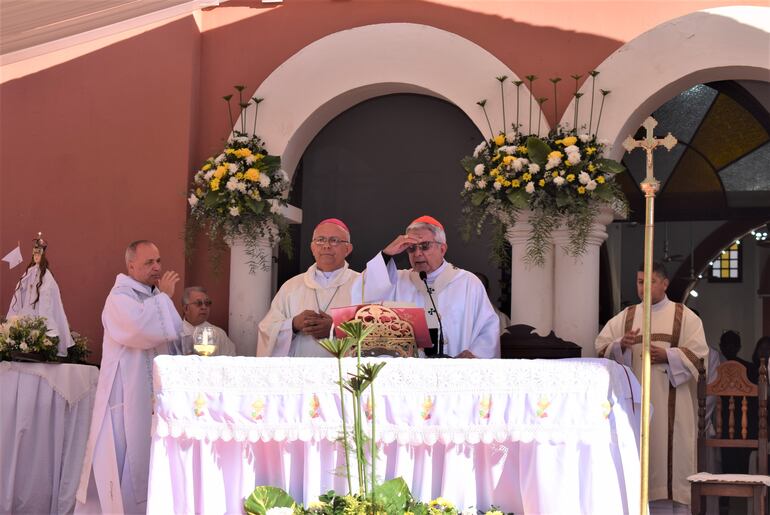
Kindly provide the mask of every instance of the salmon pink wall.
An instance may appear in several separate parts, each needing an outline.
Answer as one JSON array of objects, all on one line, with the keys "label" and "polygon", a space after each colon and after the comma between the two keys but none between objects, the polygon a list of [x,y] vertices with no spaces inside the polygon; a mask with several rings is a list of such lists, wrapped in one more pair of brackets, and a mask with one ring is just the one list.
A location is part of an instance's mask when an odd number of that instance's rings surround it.
[{"label": "salmon pink wall", "polygon": [[[181,234],[186,214],[185,189],[191,171],[210,155],[219,151],[230,130],[221,96],[232,91],[233,84],[245,84],[251,92],[285,60],[312,42],[335,32],[369,24],[407,22],[433,26],[456,34],[482,46],[519,75],[536,74],[535,96],[552,97],[550,77],[561,76],[558,119],[575,84],[568,75],[590,71],[629,40],[665,21],[704,8],[740,4],[765,5],[765,1],[624,2],[375,1],[289,0],[277,5],[235,0],[204,10],[199,17],[201,32],[192,15],[46,69],[0,84],[0,252],[7,252],[21,239],[28,257],[31,237],[42,229],[50,242],[49,254],[53,271],[61,287],[71,326],[90,337],[97,352],[101,345],[100,311],[116,273],[123,270],[122,254],[126,244],[136,238],[150,238],[158,242],[166,266],[185,273],[185,283],[207,285],[215,301],[212,322],[227,326],[227,266],[219,276],[213,276],[203,245],[192,263],[185,265]],[[20,270],[9,271],[0,265],[0,305],[5,311]],[[554,122],[552,103],[543,106],[550,123]],[[313,88],[313,76],[308,76],[305,87]]]}]

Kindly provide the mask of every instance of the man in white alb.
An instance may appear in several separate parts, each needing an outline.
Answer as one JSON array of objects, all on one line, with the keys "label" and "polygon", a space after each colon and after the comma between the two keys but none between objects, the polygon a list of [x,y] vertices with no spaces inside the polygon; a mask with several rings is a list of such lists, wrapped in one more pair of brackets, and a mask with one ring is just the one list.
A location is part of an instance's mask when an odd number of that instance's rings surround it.
[{"label": "man in white alb", "polygon": [[147,498],[151,435],[151,422],[153,398],[152,383],[152,360],[158,354],[179,353],[182,322],[171,298],[180,277],[175,271],[161,272],[161,258],[157,247],[150,241],[140,240],[129,244],[125,254],[127,274],[118,274],[114,285],[107,298],[102,315],[104,331],[103,352],[92,418],[77,498],[76,512],[86,500],[90,477],[94,477],[102,513],[145,513]]},{"label": "man in white alb", "polygon": [[236,356],[236,351],[235,344],[229,338],[226,332],[222,329],[208,322],[212,302],[208,295],[206,289],[200,286],[193,286],[185,288],[182,299],[183,311],[183,334],[188,337],[192,338],[196,328],[203,327],[211,327],[213,331],[214,342],[216,349],[213,355]]},{"label": "man in white alb", "polygon": [[[686,478],[697,471],[697,392],[698,364],[700,359],[708,360],[708,350],[701,320],[687,306],[670,301],[665,294],[669,283],[664,265],[656,261],[653,265],[651,285],[651,402],[653,410],[650,427],[649,501],[666,500],[690,505],[690,487]],[[610,320],[596,338],[595,345],[598,356],[612,359],[631,367],[640,381],[642,372],[642,304],[630,306]],[[644,287],[644,273],[640,270],[637,274],[637,293],[642,299]]]},{"label": "man in white alb", "polygon": [[[402,235],[397,236],[384,250],[368,262],[362,278],[366,287],[366,302],[394,301],[411,303],[425,309],[429,327],[437,329],[439,316],[443,327],[444,353],[459,358],[496,358],[500,356],[499,321],[480,280],[472,273],[448,263],[444,258],[447,249],[446,236],[443,226],[433,217],[423,216],[413,221]],[[392,256],[407,251],[412,268],[408,270],[397,270]],[[436,306],[434,310],[426,288],[430,288]],[[421,271],[425,273],[425,282],[420,275]],[[353,291],[360,291],[360,287],[356,285]]]},{"label": "man in white alb", "polygon": [[330,308],[348,306],[351,302],[351,286],[359,274],[349,268],[346,259],[353,248],[348,227],[339,219],[330,218],[320,222],[314,230],[310,249],[316,261],[307,271],[286,281],[273,299],[270,310],[259,324],[257,356],[264,357],[296,356],[301,357],[332,356],[318,344],[318,340],[329,337],[333,320],[329,313]]}]

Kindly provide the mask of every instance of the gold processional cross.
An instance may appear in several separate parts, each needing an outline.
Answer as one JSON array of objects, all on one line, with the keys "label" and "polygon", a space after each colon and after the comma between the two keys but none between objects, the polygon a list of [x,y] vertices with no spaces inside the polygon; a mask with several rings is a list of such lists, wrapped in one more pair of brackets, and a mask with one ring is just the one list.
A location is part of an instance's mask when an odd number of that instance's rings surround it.
[{"label": "gold processional cross", "polygon": [[642,341],[643,348],[642,371],[642,411],[640,436],[641,442],[640,449],[641,471],[640,506],[640,514],[647,514],[649,470],[650,378],[651,361],[650,356],[651,330],[651,283],[653,252],[654,218],[654,200],[659,187],[659,182],[653,175],[653,151],[657,148],[662,146],[670,151],[677,143],[677,139],[669,132],[665,138],[657,139],[653,137],[653,130],[658,124],[654,118],[648,117],[642,125],[646,130],[646,137],[642,140],[635,140],[630,135],[622,144],[628,153],[637,148],[643,148],[646,152],[646,175],[640,186],[645,195],[645,229],[644,252],[644,275]]}]

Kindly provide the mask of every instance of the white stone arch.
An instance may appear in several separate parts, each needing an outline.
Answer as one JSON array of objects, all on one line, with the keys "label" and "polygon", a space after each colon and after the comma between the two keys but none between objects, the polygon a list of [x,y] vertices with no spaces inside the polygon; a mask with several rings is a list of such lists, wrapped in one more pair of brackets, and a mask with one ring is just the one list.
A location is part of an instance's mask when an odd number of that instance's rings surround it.
[{"label": "white stone arch", "polygon": [[[281,155],[284,169],[292,176],[306,147],[322,127],[337,115],[365,100],[392,93],[419,93],[446,100],[462,110],[485,137],[489,137],[489,129],[483,112],[476,102],[482,99],[488,99],[487,110],[495,134],[503,127],[499,82],[494,77],[507,75],[506,123],[509,127],[514,117],[515,88],[510,81],[519,79],[506,65],[482,47],[456,34],[425,25],[409,23],[385,23],[364,26],[333,33],[310,44],[289,58],[270,74],[253,95],[266,99],[260,106],[257,132],[265,141],[271,153]],[[520,92],[521,105],[529,108],[530,92],[523,86]],[[534,101],[532,120],[537,120],[538,106]],[[540,130],[548,132],[549,128],[544,122]],[[528,120],[524,119],[522,130],[527,130]],[[251,127],[251,118],[245,125]]]},{"label": "white stone arch", "polygon": [[[620,160],[623,154],[622,141],[629,135],[633,135],[646,117],[661,105],[683,91],[699,83],[723,80],[747,80],[770,81],[770,7],[735,6],[712,9],[692,13],[666,22],[648,31],[622,46],[596,68],[601,72],[597,79],[597,103],[599,88],[612,91],[607,98],[601,123],[599,136],[610,141],[613,145],[609,157]],[[579,110],[579,126],[588,125],[591,84],[590,78],[583,85],[580,91],[584,93]],[[574,100],[563,116],[561,123],[572,122],[574,115]],[[593,122],[595,127],[597,117],[594,112]]]}]

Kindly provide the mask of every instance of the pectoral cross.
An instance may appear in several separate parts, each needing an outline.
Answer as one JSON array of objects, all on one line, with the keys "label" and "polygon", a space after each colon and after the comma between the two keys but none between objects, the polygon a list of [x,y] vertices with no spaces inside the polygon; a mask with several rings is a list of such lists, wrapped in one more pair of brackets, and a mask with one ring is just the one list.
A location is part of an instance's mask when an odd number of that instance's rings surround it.
[{"label": "pectoral cross", "polygon": [[658,124],[656,120],[650,116],[646,119],[642,125],[646,130],[646,137],[642,140],[635,140],[630,135],[622,144],[625,149],[629,153],[636,148],[643,148],[646,152],[646,177],[641,183],[641,188],[644,192],[646,196],[654,196],[659,187],[659,182],[655,178],[653,172],[653,150],[661,145],[670,151],[677,143],[677,139],[669,132],[665,138],[661,139],[654,138],[653,130]]},{"label": "pectoral cross", "polygon": [[646,130],[646,137],[642,140],[634,140],[630,135],[623,143],[624,148],[629,152],[636,148],[643,148],[646,152],[646,176],[640,185],[645,194],[645,228],[644,251],[644,280],[642,334],[642,406],[640,438],[640,462],[641,468],[640,513],[647,513],[649,470],[650,402],[650,382],[651,302],[651,292],[653,249],[654,219],[654,199],[659,187],[659,183],[653,174],[653,150],[662,145],[670,151],[677,143],[676,138],[669,133],[662,139],[655,139],[652,132],[658,122],[649,116],[642,125]]}]

